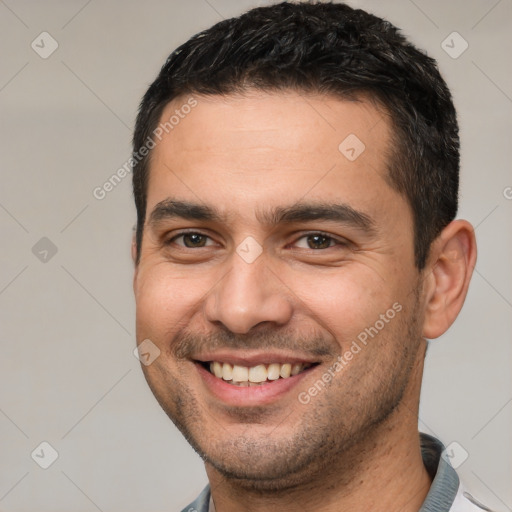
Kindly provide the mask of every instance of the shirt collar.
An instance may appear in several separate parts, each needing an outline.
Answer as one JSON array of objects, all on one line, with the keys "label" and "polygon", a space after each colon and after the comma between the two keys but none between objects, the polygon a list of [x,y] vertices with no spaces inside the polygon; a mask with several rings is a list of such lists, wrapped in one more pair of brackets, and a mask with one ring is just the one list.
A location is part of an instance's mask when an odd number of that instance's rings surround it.
[{"label": "shirt collar", "polygon": [[422,506],[418,512],[436,512],[440,510],[450,510],[453,503],[459,487],[459,477],[453,468],[442,456],[444,449],[443,444],[437,439],[424,433],[420,433],[420,441],[423,461],[426,468],[433,480],[430,489]]}]

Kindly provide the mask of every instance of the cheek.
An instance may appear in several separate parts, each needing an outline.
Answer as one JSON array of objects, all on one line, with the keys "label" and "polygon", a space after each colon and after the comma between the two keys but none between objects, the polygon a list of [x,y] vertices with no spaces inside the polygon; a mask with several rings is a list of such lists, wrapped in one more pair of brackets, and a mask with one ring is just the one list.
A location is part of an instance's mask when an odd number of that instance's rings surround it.
[{"label": "cheek", "polygon": [[305,314],[313,317],[316,322],[327,330],[342,344],[350,342],[367,328],[374,325],[379,319],[381,314],[385,314],[392,306],[398,296],[391,283],[386,283],[376,274],[367,268],[348,267],[336,269],[335,273],[314,276],[305,274],[290,280],[296,283],[292,288],[301,301],[307,308]]},{"label": "cheek", "polygon": [[140,269],[135,290],[137,325],[137,338],[144,337],[157,340],[163,338],[168,341],[170,336],[180,328],[188,319],[190,313],[201,299],[205,292],[205,280],[193,279],[171,275],[171,270],[164,263],[147,269]]}]

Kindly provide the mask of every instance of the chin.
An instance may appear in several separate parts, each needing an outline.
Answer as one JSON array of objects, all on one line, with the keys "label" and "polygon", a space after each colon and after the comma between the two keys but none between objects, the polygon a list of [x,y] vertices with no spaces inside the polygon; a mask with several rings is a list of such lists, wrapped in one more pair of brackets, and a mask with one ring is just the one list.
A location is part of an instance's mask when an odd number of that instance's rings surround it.
[{"label": "chin", "polygon": [[297,451],[297,438],[277,439],[270,443],[270,435],[256,439],[244,437],[237,437],[229,441],[216,440],[214,444],[199,443],[209,447],[206,451],[200,446],[194,448],[204,460],[207,468],[215,471],[242,488],[255,491],[279,491],[305,485],[311,478],[311,473],[318,464],[315,455],[307,450]]}]

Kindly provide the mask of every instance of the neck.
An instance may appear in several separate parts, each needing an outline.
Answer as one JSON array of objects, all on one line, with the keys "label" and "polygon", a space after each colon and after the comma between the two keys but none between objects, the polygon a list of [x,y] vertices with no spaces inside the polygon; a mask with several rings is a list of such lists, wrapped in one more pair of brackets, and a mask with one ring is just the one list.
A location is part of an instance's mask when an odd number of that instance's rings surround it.
[{"label": "neck", "polygon": [[241,510],[252,512],[295,511],[299,508],[321,512],[360,510],[370,510],[377,512],[396,510],[403,512],[418,512],[431,486],[431,480],[424,466],[421,454],[419,434],[417,429],[419,397],[421,382],[422,364],[418,364],[411,375],[410,384],[400,404],[384,422],[372,429],[364,439],[341,456],[327,464],[316,474],[307,475],[303,485],[267,493],[248,489],[246,485],[227,479],[210,466],[206,468],[217,512],[233,512]]}]

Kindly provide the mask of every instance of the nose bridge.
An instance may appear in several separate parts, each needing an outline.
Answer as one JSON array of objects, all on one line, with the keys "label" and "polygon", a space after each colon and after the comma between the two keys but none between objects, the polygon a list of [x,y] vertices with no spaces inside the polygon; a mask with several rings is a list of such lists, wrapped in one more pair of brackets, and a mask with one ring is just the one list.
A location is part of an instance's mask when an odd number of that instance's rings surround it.
[{"label": "nose bridge", "polygon": [[263,322],[269,322],[282,325],[288,321],[292,314],[292,304],[284,286],[270,269],[264,255],[260,256],[253,260],[246,259],[238,253],[233,253],[228,271],[207,297],[205,307],[206,318],[211,322],[220,322],[231,331],[237,333],[247,333],[250,329]]}]

